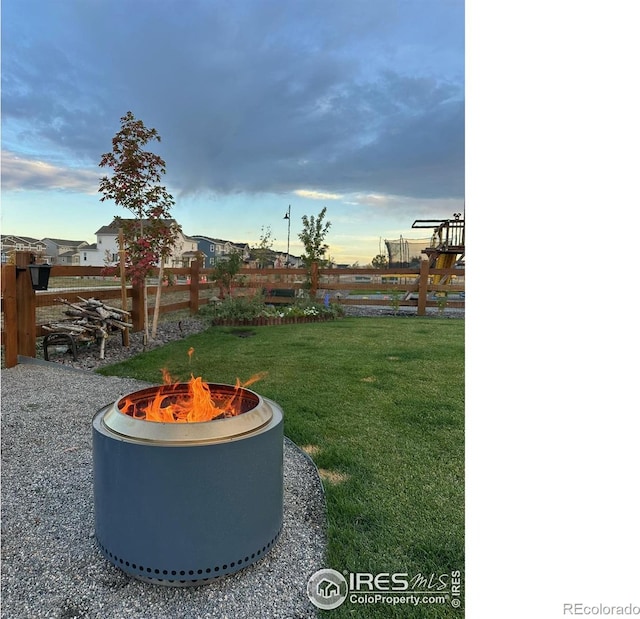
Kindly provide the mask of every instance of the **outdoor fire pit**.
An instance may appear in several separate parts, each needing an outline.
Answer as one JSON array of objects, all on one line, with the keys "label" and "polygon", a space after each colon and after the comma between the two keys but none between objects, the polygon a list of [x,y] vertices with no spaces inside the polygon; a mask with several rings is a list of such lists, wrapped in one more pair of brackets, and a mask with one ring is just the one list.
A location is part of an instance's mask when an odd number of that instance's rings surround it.
[{"label": "outdoor fire pit", "polygon": [[149,388],[127,395],[96,413],[93,420],[95,535],[101,552],[108,561],[131,576],[148,582],[171,586],[201,585],[244,568],[257,561],[272,549],[281,530],[283,514],[283,413],[277,404],[243,387],[208,383],[193,378],[190,382]]}]

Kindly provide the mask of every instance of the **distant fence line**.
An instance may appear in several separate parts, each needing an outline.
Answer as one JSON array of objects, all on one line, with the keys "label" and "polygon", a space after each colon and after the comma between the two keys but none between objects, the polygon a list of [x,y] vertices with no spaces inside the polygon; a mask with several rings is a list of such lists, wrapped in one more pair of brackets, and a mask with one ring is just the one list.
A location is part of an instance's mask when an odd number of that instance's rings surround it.
[{"label": "distant fence line", "polygon": [[[302,268],[242,268],[234,278],[233,295],[263,294],[266,304],[291,303],[303,290],[308,290],[311,298],[322,298],[328,294],[331,302],[346,305],[370,305],[416,307],[417,315],[425,315],[427,307],[464,308],[464,300],[449,300],[443,293],[464,293],[464,269],[429,269],[428,261],[422,261],[419,266],[389,270],[368,268],[331,269],[319,268],[315,262],[309,270]],[[35,356],[35,339],[45,334],[41,325],[64,316],[64,305],[55,299],[64,298],[74,302],[79,297],[100,299],[122,308],[122,289],[120,277],[106,276],[102,267],[52,266],[50,273],[49,291],[33,292],[25,267],[31,258],[28,252],[16,252],[16,265],[2,265],[2,343],[4,347],[6,368],[17,364],[17,355]],[[162,287],[160,314],[184,310],[196,315],[200,307],[218,296],[218,286],[209,279],[215,270],[204,268],[196,261],[188,268],[168,268],[163,271],[168,278]],[[144,329],[143,287],[127,285],[125,294],[134,332]],[[349,298],[349,294],[370,293],[378,290],[383,291],[382,298]],[[148,285],[148,312],[152,314],[156,288]],[[157,270],[152,276],[157,282]],[[433,299],[433,293],[443,295]]]}]

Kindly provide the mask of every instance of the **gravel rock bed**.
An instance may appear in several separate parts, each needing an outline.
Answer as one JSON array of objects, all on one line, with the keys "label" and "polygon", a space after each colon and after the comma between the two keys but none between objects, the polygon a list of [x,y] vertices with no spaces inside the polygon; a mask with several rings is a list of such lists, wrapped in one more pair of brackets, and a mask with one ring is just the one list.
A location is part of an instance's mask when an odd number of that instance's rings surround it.
[{"label": "gravel rock bed", "polygon": [[258,562],[237,573],[201,587],[177,588],[152,585],[130,578],[102,558],[93,535],[93,509],[91,422],[94,413],[124,394],[149,386],[142,382],[69,369],[56,364],[43,362],[2,369],[2,617],[7,619],[38,618],[142,619],[179,618],[189,619],[266,617],[271,618],[301,619],[318,615],[305,594],[308,577],[325,565],[326,525],[324,495],[315,465],[291,441],[284,439],[284,528],[272,551]]},{"label": "gravel rock bed", "polygon": [[[96,344],[78,346],[78,360],[74,361],[70,352],[57,352],[50,347],[49,358],[51,362],[74,368],[86,370],[96,370],[104,366],[114,364],[144,352],[174,341],[180,340],[190,335],[200,333],[211,326],[211,321],[196,317],[191,317],[178,320],[168,320],[159,323],[155,340],[149,340],[146,348],[143,343],[143,332],[129,333],[129,348],[124,347],[119,334],[111,335],[107,340],[105,348],[105,357],[102,361],[99,357],[99,350]],[[43,358],[42,344],[40,342],[36,354],[38,358]]]},{"label": "gravel rock bed", "polygon": [[386,306],[348,305],[343,306],[346,316],[363,317],[413,317],[417,319],[440,318],[450,318],[459,319],[464,318],[464,309],[450,308],[446,308],[441,312],[435,308],[426,308],[426,316],[422,317],[417,316],[417,309],[414,307],[401,306],[396,310]]}]

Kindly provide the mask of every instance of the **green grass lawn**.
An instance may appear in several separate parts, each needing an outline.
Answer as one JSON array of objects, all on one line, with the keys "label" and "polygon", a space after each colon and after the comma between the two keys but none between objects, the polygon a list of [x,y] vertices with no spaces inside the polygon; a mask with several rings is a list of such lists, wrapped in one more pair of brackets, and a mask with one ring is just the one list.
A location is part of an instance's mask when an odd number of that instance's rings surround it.
[{"label": "green grass lawn", "polygon": [[[326,565],[341,572],[402,573],[440,576],[459,569],[464,576],[464,320],[389,318],[347,318],[331,322],[254,328],[251,337],[237,337],[231,328],[218,327],[101,370],[103,374],[127,376],[158,383],[164,366],[176,380],[187,380],[192,373],[210,382],[235,384],[237,376],[243,382],[258,372],[267,371],[267,377],[249,388],[279,403],[285,413],[285,434],[310,453],[325,479],[329,544]],[[320,612],[335,617],[462,617],[464,612],[449,605],[420,606],[354,605],[347,600],[338,610]],[[190,362],[187,351],[192,346],[195,350]]]}]

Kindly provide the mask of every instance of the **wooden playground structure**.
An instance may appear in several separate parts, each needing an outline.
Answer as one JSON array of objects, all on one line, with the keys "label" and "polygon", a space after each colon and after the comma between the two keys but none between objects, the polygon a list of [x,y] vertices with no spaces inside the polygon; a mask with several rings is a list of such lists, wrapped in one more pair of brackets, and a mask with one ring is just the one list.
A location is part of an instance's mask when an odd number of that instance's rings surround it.
[{"label": "wooden playground structure", "polygon": [[[426,254],[430,269],[452,269],[464,264],[465,250],[465,222],[460,213],[454,213],[454,218],[445,220],[415,220],[411,228],[433,229],[430,245],[420,252]],[[433,284],[448,284],[452,275],[434,275]]]}]

